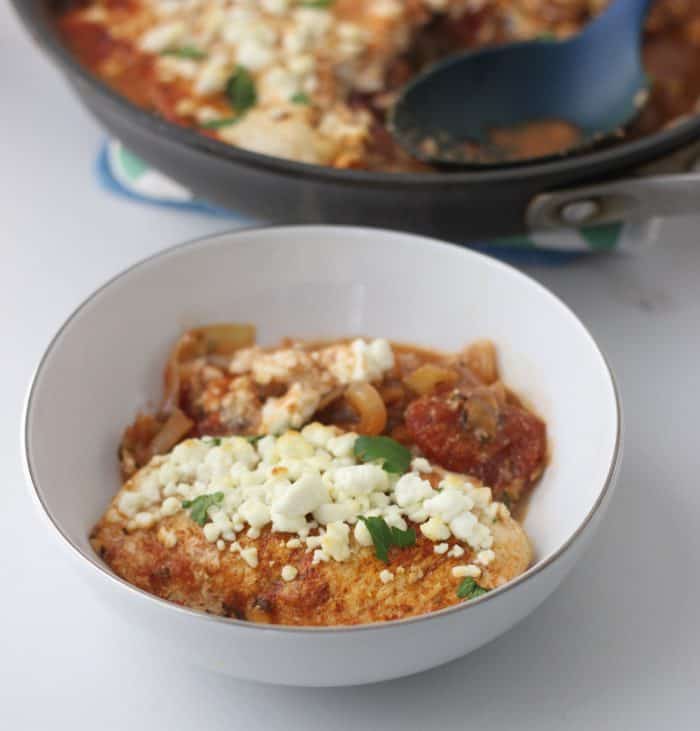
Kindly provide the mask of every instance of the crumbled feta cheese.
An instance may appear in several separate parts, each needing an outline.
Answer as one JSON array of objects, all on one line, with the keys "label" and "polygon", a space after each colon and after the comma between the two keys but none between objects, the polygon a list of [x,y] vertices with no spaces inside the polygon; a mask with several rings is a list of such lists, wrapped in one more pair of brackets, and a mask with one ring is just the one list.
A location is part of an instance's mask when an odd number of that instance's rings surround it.
[{"label": "crumbled feta cheese", "polygon": [[333,480],[336,491],[344,496],[355,497],[369,494],[376,491],[382,492],[388,488],[389,484],[387,473],[380,466],[372,464],[360,464],[336,469],[333,474]]},{"label": "crumbled feta cheese", "polygon": [[[353,454],[357,434],[314,423],[278,436],[268,435],[253,443],[241,437],[189,439],[174,448],[171,453],[154,459],[151,469],[145,467],[119,496],[112,510],[116,523],[127,517],[127,531],[148,527],[181,511],[183,501],[221,492],[221,498],[209,506],[202,531],[205,540],[224,551],[228,543],[232,552],[246,551],[244,558],[250,566],[258,556],[248,549],[241,549],[235,537],[245,530],[249,539],[256,540],[266,528],[274,532],[294,534],[281,542],[290,550],[304,546],[313,553],[312,563],[347,560],[351,556],[353,540],[357,546],[372,547],[373,539],[360,516],[379,517],[390,527],[406,530],[410,521],[418,525],[423,535],[435,543],[434,552],[458,558],[466,553],[462,545],[446,543],[452,535],[478,553],[474,563],[484,566],[492,559],[491,517],[494,506],[489,489],[477,487],[461,475],[446,473],[437,492],[420,474],[434,471],[426,458],[413,459],[413,471],[400,476],[390,475],[377,463],[363,463]],[[165,545],[177,537],[158,532],[158,539]]]},{"label": "crumbled feta cheese", "polygon": [[[388,20],[392,20],[400,17],[403,10],[401,3],[397,0],[377,0],[369,7],[369,12],[376,17]],[[437,0],[445,3],[447,0]]]},{"label": "crumbled feta cheese", "polygon": [[240,516],[253,528],[259,528],[270,522],[270,508],[266,505],[257,497],[251,497],[241,504],[238,510]]},{"label": "crumbled feta cheese", "polygon": [[354,536],[356,541],[361,545],[366,547],[372,545],[373,543],[372,537],[363,521],[358,521],[355,526],[354,531]]},{"label": "crumbled feta cheese", "polygon": [[261,41],[259,38],[244,39],[239,45],[237,52],[237,62],[241,65],[253,71],[259,70],[270,64],[274,59],[276,55],[274,48],[270,45]]},{"label": "crumbled feta cheese", "polygon": [[319,524],[324,525],[331,523],[348,520],[357,514],[357,508],[355,502],[351,501],[336,503],[329,503],[319,506],[313,513],[315,519]]},{"label": "crumbled feta cheese", "polygon": [[410,466],[413,472],[424,472],[428,473],[432,471],[432,467],[429,461],[422,457],[416,457],[412,459]]},{"label": "crumbled feta cheese", "polygon": [[476,557],[476,562],[484,566],[488,566],[495,558],[495,552],[490,549],[479,551]]},{"label": "crumbled feta cheese", "polygon": [[465,551],[463,547],[458,544],[456,544],[449,550],[448,555],[452,557],[458,558],[464,555]]},{"label": "crumbled feta cheese", "polygon": [[327,489],[319,476],[311,473],[304,474],[277,498],[272,503],[271,510],[278,515],[295,516],[303,516],[314,511],[320,506],[331,501]]},{"label": "crumbled feta cheese", "polygon": [[306,525],[306,521],[304,515],[294,516],[290,516],[274,512],[271,510],[272,528],[274,532],[280,532],[301,533],[304,529]]},{"label": "crumbled feta cheese", "polygon": [[167,497],[163,502],[161,509],[161,514],[164,516],[172,516],[176,514],[181,508],[181,504],[180,500],[174,497]]},{"label": "crumbled feta cheese", "polygon": [[327,555],[337,561],[341,562],[346,560],[350,557],[349,534],[349,526],[341,521],[327,524],[326,531],[321,538],[321,548]]},{"label": "crumbled feta cheese", "polygon": [[448,523],[460,514],[473,508],[473,502],[471,498],[465,494],[453,488],[445,488],[435,496],[425,501],[423,506],[429,516],[440,518],[444,522]]},{"label": "crumbled feta cheese", "polygon": [[302,428],[301,434],[304,439],[315,447],[325,449],[329,441],[339,435],[339,430],[335,427],[323,425],[318,422],[314,422]]},{"label": "crumbled feta cheese", "polygon": [[145,507],[146,501],[143,495],[136,491],[123,491],[117,501],[117,508],[122,514],[128,517],[133,517],[143,507]]},{"label": "crumbled feta cheese", "polygon": [[394,574],[390,571],[385,569],[380,572],[379,576],[380,580],[384,585],[394,580]]},{"label": "crumbled feta cheese", "polygon": [[420,526],[421,532],[429,539],[435,542],[446,540],[450,535],[450,529],[439,518],[433,517]]},{"label": "crumbled feta cheese", "polygon": [[327,562],[329,559],[328,555],[324,551],[320,549],[316,549],[313,553],[312,562],[313,565],[316,565],[322,562]]},{"label": "crumbled feta cheese", "polygon": [[157,536],[160,543],[167,548],[173,548],[177,543],[177,534],[172,530],[165,528],[165,526],[161,526],[158,531]]},{"label": "crumbled feta cheese", "polygon": [[418,503],[423,500],[430,498],[438,494],[432,488],[431,484],[427,481],[422,479],[415,474],[411,473],[406,473],[398,481],[394,489],[396,500],[399,506],[404,507]]},{"label": "crumbled feta cheese", "polygon": [[282,458],[291,458],[302,459],[310,457],[315,453],[314,446],[304,437],[300,434],[295,432],[288,432],[280,436],[277,442],[277,453]]},{"label": "crumbled feta cheese", "polygon": [[291,565],[286,565],[282,567],[281,575],[282,579],[287,582],[294,580],[298,574],[298,569]]},{"label": "crumbled feta cheese", "polygon": [[475,487],[470,490],[470,495],[475,505],[480,508],[485,508],[492,502],[492,490],[488,487]]},{"label": "crumbled feta cheese", "polygon": [[318,407],[321,397],[319,391],[309,386],[294,382],[284,396],[277,398],[268,398],[262,409],[262,419],[263,429],[272,434],[279,434],[290,428],[300,428],[305,422],[309,420]]},{"label": "crumbled feta cheese", "polygon": [[336,457],[351,457],[353,454],[354,446],[357,439],[357,434],[350,432],[332,438],[328,440],[326,447],[331,454]]},{"label": "crumbled feta cheese", "polygon": [[453,567],[451,572],[454,577],[458,578],[462,578],[467,577],[476,578],[480,577],[482,572],[480,568],[477,566],[471,564],[469,565],[461,565]]},{"label": "crumbled feta cheese", "polygon": [[215,523],[211,522],[204,525],[203,530],[206,539],[211,543],[215,543],[221,535],[221,527]]},{"label": "crumbled feta cheese", "polygon": [[182,21],[176,21],[156,26],[149,30],[142,36],[139,44],[141,49],[146,52],[157,53],[167,50],[181,41],[185,36],[187,32],[187,25]]},{"label": "crumbled feta cheese", "polygon": [[380,381],[386,371],[394,367],[393,351],[388,341],[384,339],[376,339],[368,343],[362,339],[356,339],[349,345],[341,345],[329,347],[321,356],[327,365],[330,371],[340,383],[346,384],[355,381]]},{"label": "crumbled feta cheese", "polygon": [[150,528],[156,521],[156,517],[152,513],[148,512],[138,512],[134,517],[134,523],[137,528]]},{"label": "crumbled feta cheese", "polygon": [[289,9],[290,0],[261,0],[261,7],[268,12],[275,15],[282,15]]},{"label": "crumbled feta cheese", "polygon": [[248,547],[240,550],[240,554],[243,559],[249,567],[254,568],[258,567],[258,553],[257,548],[253,547]]}]

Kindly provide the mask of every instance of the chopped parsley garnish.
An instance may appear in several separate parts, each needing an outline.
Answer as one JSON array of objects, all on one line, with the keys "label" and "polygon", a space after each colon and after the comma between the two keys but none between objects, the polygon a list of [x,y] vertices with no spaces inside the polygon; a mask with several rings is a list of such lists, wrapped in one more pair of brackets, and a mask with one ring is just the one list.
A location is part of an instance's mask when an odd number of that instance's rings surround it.
[{"label": "chopped parsley garnish", "polygon": [[228,80],[225,87],[226,95],[231,105],[236,111],[240,115],[256,104],[257,99],[257,95],[253,78],[245,67],[239,65]]},{"label": "chopped parsley garnish", "polygon": [[457,596],[461,599],[470,600],[486,594],[489,590],[478,585],[473,577],[465,577],[457,589]]},{"label": "chopped parsley garnish", "polygon": [[400,530],[394,526],[390,527],[383,518],[374,516],[370,517],[359,516],[359,519],[365,524],[374,544],[376,557],[385,563],[388,563],[388,551],[391,546],[402,548],[413,546],[416,541],[415,529]]},{"label": "chopped parsley garnish", "polygon": [[168,49],[162,52],[161,55],[168,56],[172,56],[183,59],[187,59],[200,60],[206,58],[207,54],[194,46],[182,46],[184,47]]},{"label": "chopped parsley garnish", "polygon": [[404,445],[386,436],[359,436],[356,441],[354,447],[354,455],[363,462],[369,462],[382,459],[382,468],[389,473],[402,474],[408,470],[412,458],[411,453]]},{"label": "chopped parsley garnish", "polygon": [[261,435],[246,435],[245,438],[249,443],[254,445],[255,444],[259,441],[266,435],[262,434],[259,434]]},{"label": "chopped parsley garnish", "polygon": [[190,509],[190,517],[201,526],[204,526],[208,518],[207,510],[212,506],[222,502],[224,496],[223,492],[217,492],[212,494],[202,495],[192,500],[185,500],[182,504],[183,508]]},{"label": "chopped parsley garnish", "polygon": [[290,101],[295,104],[305,105],[309,105],[311,101],[309,96],[303,92],[297,92],[291,96]]},{"label": "chopped parsley garnish", "polygon": [[216,119],[201,123],[200,127],[207,129],[212,129],[214,130],[237,123],[240,119],[239,115],[225,118]]},{"label": "chopped parsley garnish", "polygon": [[208,443],[214,446],[220,446],[221,444],[221,437],[211,437],[209,438],[208,439]]},{"label": "chopped parsley garnish", "polygon": [[299,4],[303,7],[320,9],[324,9],[329,7],[333,4],[334,0],[304,0]]}]

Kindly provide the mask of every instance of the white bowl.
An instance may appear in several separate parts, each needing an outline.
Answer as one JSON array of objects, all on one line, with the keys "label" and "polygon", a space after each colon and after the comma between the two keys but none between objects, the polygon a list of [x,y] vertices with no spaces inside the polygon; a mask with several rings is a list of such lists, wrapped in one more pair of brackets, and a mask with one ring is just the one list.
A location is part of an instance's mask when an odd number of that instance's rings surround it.
[{"label": "white bowl", "polygon": [[[512,627],[545,599],[577,561],[597,527],[612,492],[620,451],[620,409],[610,370],[591,336],[566,306],[538,284],[508,266],[462,248],[403,233],[349,227],[305,226],[245,230],[193,242],[164,252],[134,266],[101,287],[77,309],[51,342],[37,369],[27,397],[23,429],[23,449],[28,479],[43,514],[90,585],[121,615],[152,636],[159,648],[174,651],[178,657],[238,677],[291,685],[343,685],[378,681],[421,671],[466,654]],[[154,597],[122,581],[94,554],[87,535],[119,485],[116,451],[122,429],[140,408],[159,399],[163,366],[171,343],[188,326],[223,320],[255,322],[262,341],[272,343],[285,335],[316,337],[365,334],[454,350],[481,336],[493,339],[498,345],[504,380],[539,411],[547,422],[552,460],[532,498],[525,524],[536,550],[536,562],[524,575],[479,599],[417,618],[346,628],[300,628],[265,626],[201,614]]]}]

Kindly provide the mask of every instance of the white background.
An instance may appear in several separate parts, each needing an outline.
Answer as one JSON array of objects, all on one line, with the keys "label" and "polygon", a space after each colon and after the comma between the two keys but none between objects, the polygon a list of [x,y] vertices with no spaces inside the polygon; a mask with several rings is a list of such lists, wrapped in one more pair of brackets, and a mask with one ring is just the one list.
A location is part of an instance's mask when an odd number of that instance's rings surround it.
[{"label": "white background", "polygon": [[621,385],[626,417],[626,452],[619,489],[593,547],[560,589],[535,613],[508,634],[468,657],[423,675],[375,686],[316,691],[267,687],[232,680],[144,654],[124,623],[77,582],[59,544],[47,531],[29,499],[20,468],[18,439],[21,402],[33,367],[56,328],[84,297],[115,272],[160,248],[226,227],[221,220],[127,202],[99,189],[92,168],[102,134],[71,97],[60,77],[29,43],[4,2],[0,8],[0,291],[2,399],[0,409],[0,729],[200,729],[246,728],[267,730],[328,727],[335,729],[538,729],[698,729],[700,725],[700,479],[700,383],[700,244],[697,219],[668,223],[656,249],[636,255],[592,258],[562,267],[527,270],[568,302],[590,328],[610,358]]}]

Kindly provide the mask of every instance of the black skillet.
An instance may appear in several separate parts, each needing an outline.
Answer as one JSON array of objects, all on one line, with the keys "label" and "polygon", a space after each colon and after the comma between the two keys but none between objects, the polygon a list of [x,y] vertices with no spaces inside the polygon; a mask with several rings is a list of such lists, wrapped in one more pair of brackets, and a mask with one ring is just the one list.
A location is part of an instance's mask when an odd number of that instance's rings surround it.
[{"label": "black skillet", "polygon": [[588,153],[526,166],[464,172],[439,172],[424,174],[394,174],[334,169],[292,162],[242,150],[170,123],[128,102],[83,68],[62,43],[50,17],[56,0],[12,0],[16,10],[35,40],[61,70],[82,102],[108,131],[139,156],[203,198],[253,218],[270,222],[314,222],[364,224],[407,230],[459,241],[521,233],[529,228],[546,229],[568,225],[605,223],[613,220],[688,213],[700,209],[700,152],[700,117],[690,118],[668,129],[646,137]]}]

